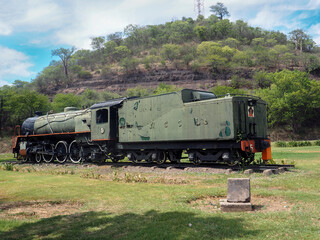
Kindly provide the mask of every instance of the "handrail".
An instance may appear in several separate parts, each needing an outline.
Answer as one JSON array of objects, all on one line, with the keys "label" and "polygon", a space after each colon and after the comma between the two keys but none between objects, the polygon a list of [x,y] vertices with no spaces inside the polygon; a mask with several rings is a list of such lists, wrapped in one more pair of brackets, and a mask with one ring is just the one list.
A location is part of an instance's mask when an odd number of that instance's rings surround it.
[{"label": "handrail", "polygon": [[[12,149],[16,147],[17,141],[17,137],[21,135],[21,129],[20,125],[16,125],[14,129],[14,134],[11,141],[12,147]],[[18,134],[16,137],[17,129],[19,129]]]},{"label": "handrail", "polygon": [[217,95],[218,99],[219,97],[232,96],[243,96],[250,97],[258,99],[261,99],[261,97],[256,96],[247,94],[233,93],[229,94],[231,93],[226,93],[228,94],[221,95]]}]

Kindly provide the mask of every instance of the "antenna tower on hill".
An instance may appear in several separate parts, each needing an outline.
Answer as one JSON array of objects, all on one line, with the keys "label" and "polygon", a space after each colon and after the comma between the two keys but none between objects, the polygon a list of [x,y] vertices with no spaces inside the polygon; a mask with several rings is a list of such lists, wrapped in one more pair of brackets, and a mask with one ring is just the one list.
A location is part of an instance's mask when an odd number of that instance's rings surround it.
[{"label": "antenna tower on hill", "polygon": [[200,15],[204,16],[204,0],[194,0],[194,10],[198,18],[199,14]]}]

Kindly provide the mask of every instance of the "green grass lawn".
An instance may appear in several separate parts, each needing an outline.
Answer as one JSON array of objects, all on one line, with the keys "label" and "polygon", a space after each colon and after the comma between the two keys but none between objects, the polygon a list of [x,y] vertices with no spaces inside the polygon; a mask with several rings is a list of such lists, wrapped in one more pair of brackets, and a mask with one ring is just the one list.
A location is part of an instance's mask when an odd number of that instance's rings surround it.
[{"label": "green grass lawn", "polygon": [[[227,177],[249,177],[241,173],[237,173],[229,175],[221,174],[179,172],[175,174],[143,173],[133,173],[139,179],[147,179],[148,181],[136,182],[116,179],[116,172],[122,177],[125,170],[110,169],[101,173],[98,167],[92,169],[68,167],[59,167],[55,170],[49,169],[39,169],[35,166],[19,166],[14,171],[0,170],[0,239],[320,239],[320,147],[273,148],[273,157],[276,162],[295,163],[297,168],[289,172],[267,177],[260,173],[250,174],[251,183],[252,203],[258,205],[258,199],[265,201],[259,206],[262,210],[242,213],[224,213],[212,206],[206,204],[201,199],[209,198],[218,200],[226,196],[227,188]],[[151,181],[150,179],[163,179],[167,177],[174,179],[182,179],[185,181]],[[11,160],[12,154],[0,155],[0,161]]]}]

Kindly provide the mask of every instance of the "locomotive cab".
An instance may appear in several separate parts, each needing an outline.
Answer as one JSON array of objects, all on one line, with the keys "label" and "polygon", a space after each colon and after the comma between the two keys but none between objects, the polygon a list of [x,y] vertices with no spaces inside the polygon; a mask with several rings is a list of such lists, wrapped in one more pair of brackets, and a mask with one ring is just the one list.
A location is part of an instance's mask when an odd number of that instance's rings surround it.
[{"label": "locomotive cab", "polygon": [[117,99],[101,103],[94,104],[91,108],[91,120],[92,118],[91,127],[91,141],[104,141],[117,140],[117,113],[119,105],[121,105],[123,98]]},{"label": "locomotive cab", "polygon": [[106,107],[106,108],[95,109],[92,111],[92,115],[91,120],[92,118],[91,133],[91,140],[94,141],[103,141],[110,140],[110,139],[115,136],[110,136],[110,122],[114,119],[110,119],[110,107]]}]

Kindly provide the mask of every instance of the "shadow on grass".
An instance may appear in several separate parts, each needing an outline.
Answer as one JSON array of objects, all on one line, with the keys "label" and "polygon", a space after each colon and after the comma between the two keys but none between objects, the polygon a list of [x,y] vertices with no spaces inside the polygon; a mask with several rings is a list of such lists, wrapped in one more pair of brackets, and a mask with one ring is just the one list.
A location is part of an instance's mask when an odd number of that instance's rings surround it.
[{"label": "shadow on grass", "polygon": [[0,232],[0,239],[97,239],[213,239],[246,237],[258,235],[258,231],[249,230],[244,228],[242,218],[234,218],[217,216],[207,217],[199,217],[193,213],[185,212],[172,212],[160,213],[156,211],[151,211],[141,214],[126,213],[121,215],[113,215],[102,212],[91,212],[93,211],[79,214],[75,214],[63,216],[58,216],[44,219],[31,223],[24,223],[8,232]]}]

